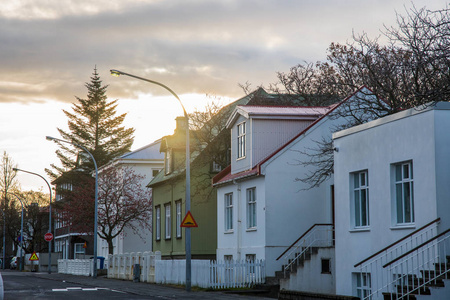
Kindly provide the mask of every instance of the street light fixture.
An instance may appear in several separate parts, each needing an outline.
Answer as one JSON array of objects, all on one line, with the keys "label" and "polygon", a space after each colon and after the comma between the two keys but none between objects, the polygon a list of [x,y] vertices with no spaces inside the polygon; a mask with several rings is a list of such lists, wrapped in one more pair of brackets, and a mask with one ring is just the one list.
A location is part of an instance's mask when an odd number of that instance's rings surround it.
[{"label": "street light fixture", "polygon": [[94,163],[95,171],[95,206],[94,229],[94,253],[93,274],[93,278],[97,278],[97,241],[98,207],[98,170],[96,161],[93,155],[84,146],[64,140],[48,136],[46,136],[46,139],[50,141],[56,141],[70,144],[79,148],[80,148],[89,154]]},{"label": "street light fixture", "polygon": [[[19,171],[27,173],[41,177],[46,183],[48,186],[50,194],[49,213],[49,228],[48,232],[51,233],[52,231],[52,206],[51,208],[52,200],[52,192],[51,187],[49,183],[44,177],[39,174],[32,172],[16,168],[13,168],[14,171]],[[49,247],[48,258],[49,263],[48,264],[48,274],[51,274],[51,241],[50,239],[48,246]]]},{"label": "street light fixture", "polygon": [[[186,196],[185,194],[186,202],[186,213],[190,211],[190,166],[189,125],[189,120],[188,115],[180,99],[176,93],[171,89],[162,83],[137,76],[120,71],[119,70],[111,69],[110,71],[111,75],[118,77],[118,76],[123,75],[127,76],[148,82],[162,87],[168,91],[178,100],[182,107],[186,122],[186,168]],[[186,257],[186,290],[189,291],[191,290],[191,230],[188,226],[185,230],[186,235],[185,239]]]},{"label": "street light fixture", "polygon": [[23,234],[23,215],[24,211],[23,204],[22,200],[15,194],[14,193],[10,193],[18,199],[21,204],[21,232],[20,236],[19,253],[19,270],[22,271],[23,269],[22,257],[23,239],[24,239]]}]

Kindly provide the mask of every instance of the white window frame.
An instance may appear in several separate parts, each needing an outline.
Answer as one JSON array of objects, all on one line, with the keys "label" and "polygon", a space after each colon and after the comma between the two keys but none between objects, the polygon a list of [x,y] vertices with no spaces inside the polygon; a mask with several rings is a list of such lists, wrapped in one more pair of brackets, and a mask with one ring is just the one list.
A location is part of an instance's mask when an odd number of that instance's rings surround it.
[{"label": "white window frame", "polygon": [[156,213],[155,224],[156,228],[155,229],[155,240],[159,241],[160,239],[161,241],[161,205],[160,207],[159,205],[155,207],[155,215]]},{"label": "white window frame", "polygon": [[[75,258],[79,257],[77,255],[81,254],[82,255],[86,254],[86,250],[84,247],[83,249],[84,243],[75,243],[74,246],[74,258]],[[82,250],[81,251],[77,251],[77,247],[78,249],[80,246]]]},{"label": "white window frame", "polygon": [[246,260],[246,264],[247,263],[249,264],[248,269],[248,270],[250,274],[254,274],[255,273],[256,255],[257,254],[246,254],[245,256]]},{"label": "white window frame", "polygon": [[181,200],[177,201],[176,202],[176,236],[177,238],[181,238],[182,236],[182,230],[181,226],[182,220],[182,204]]},{"label": "white window frame", "polygon": [[243,122],[237,125],[237,159],[244,158],[246,155],[246,122]]},{"label": "white window frame", "polygon": [[165,239],[171,239],[171,205],[172,204],[168,203],[164,205],[165,211]]},{"label": "white window frame", "polygon": [[412,161],[409,161],[400,163],[393,164],[393,180],[394,184],[393,189],[393,194],[394,202],[393,200],[394,212],[394,219],[397,225],[413,224],[415,222],[414,211],[414,193],[413,170],[413,166]]},{"label": "white window frame", "polygon": [[233,231],[233,193],[228,193],[224,195],[224,228],[225,232],[229,232]]},{"label": "white window frame", "polygon": [[369,171],[365,170],[352,173],[352,206],[352,221],[354,228],[366,228],[370,226],[369,203],[369,181],[368,172]]},{"label": "white window frame", "polygon": [[247,214],[247,229],[256,229],[257,224],[256,195],[256,189],[257,188],[253,187],[252,188],[248,188],[246,191]]},{"label": "white window frame", "polygon": [[371,274],[369,273],[354,273],[355,282],[356,296],[361,299],[372,299],[372,298],[368,296],[371,294]]}]

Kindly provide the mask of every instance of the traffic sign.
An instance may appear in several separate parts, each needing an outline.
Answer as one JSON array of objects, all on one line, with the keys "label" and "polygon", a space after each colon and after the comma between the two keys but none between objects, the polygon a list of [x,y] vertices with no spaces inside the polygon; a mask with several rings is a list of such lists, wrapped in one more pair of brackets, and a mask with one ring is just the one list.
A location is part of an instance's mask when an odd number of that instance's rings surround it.
[{"label": "traffic sign", "polygon": [[28,259],[31,261],[38,261],[39,259],[36,253],[37,252],[33,252],[30,258]]},{"label": "traffic sign", "polygon": [[181,227],[198,227],[198,225],[192,215],[190,211],[188,211],[180,226]]},{"label": "traffic sign", "polygon": [[53,237],[53,234],[50,232],[49,232],[45,234],[44,237],[45,241],[49,242],[52,241]]}]

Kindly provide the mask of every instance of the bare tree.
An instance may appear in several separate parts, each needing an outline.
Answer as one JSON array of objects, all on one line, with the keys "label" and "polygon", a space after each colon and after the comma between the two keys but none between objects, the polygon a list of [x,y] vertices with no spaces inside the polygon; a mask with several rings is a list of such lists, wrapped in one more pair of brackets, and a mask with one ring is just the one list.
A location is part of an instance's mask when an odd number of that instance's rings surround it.
[{"label": "bare tree", "polygon": [[0,188],[2,192],[4,201],[4,208],[9,208],[9,201],[7,196],[8,192],[10,192],[18,188],[18,182],[16,178],[16,171],[14,171],[14,168],[17,168],[17,164],[15,164],[11,157],[4,151],[1,162],[0,169],[1,180],[0,183]]},{"label": "bare tree", "polygon": [[[327,60],[323,62],[299,64],[286,73],[278,73],[278,82],[271,86],[272,90],[281,93],[297,94],[305,97],[310,105],[319,105],[323,103],[332,103],[336,98],[343,99],[362,86],[370,88],[367,93],[362,93],[353,101],[344,102],[334,113],[332,117],[346,118],[347,124],[335,130],[359,124],[409,108],[431,105],[438,101],[450,101],[450,19],[449,8],[433,11],[413,8],[406,11],[406,16],[397,15],[397,27],[385,28],[384,35],[390,41],[383,46],[377,39],[370,39],[366,34],[354,35],[352,43],[343,44],[333,43],[329,46]],[[301,163],[316,166],[317,170],[299,179],[313,187],[318,185],[332,175],[332,155],[328,155],[332,147],[331,138],[318,143],[309,156],[310,160]],[[323,165],[327,157],[330,162]]]}]

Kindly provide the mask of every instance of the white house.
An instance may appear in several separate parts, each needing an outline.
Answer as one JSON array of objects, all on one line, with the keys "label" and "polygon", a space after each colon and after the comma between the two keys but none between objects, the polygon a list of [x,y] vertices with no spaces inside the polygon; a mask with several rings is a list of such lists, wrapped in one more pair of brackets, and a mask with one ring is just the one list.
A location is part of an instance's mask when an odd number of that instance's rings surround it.
[{"label": "white house", "polygon": [[[307,154],[317,147],[317,142],[326,139],[331,140],[331,136],[336,127],[344,122],[343,118],[332,118],[332,112],[340,107],[342,103],[364,96],[361,90],[336,105],[328,107],[268,107],[240,106],[232,114],[227,125],[231,132],[231,165],[213,179],[213,184],[218,190],[217,194],[218,208],[217,214],[218,224],[218,237],[217,260],[248,260],[263,259],[266,263],[266,276],[274,276],[298,251],[299,247],[303,247],[307,244],[308,251],[313,251],[315,259],[303,264],[305,271],[288,277],[281,281],[281,289],[287,289],[326,293],[335,293],[334,275],[333,222],[333,179],[329,179],[318,187],[309,189],[307,184],[296,180],[313,170],[311,166],[303,166],[298,162],[310,160]],[[309,259],[310,253],[302,253]],[[293,257],[297,261],[301,259]]]},{"label": "white house", "polygon": [[[102,168],[112,166],[119,168],[122,167],[128,167],[133,169],[137,174],[146,176],[142,181],[142,187],[145,188],[148,182],[157,175],[164,165],[164,154],[159,153],[161,141],[160,139],[150,144],[136,150],[123,155]],[[134,233],[131,229],[125,228],[124,232],[121,235],[114,239],[114,254],[121,254],[129,252],[137,252],[152,251],[152,240],[151,231],[143,228],[140,232],[142,238]],[[98,237],[98,256],[108,257],[108,245],[106,241]],[[103,170],[100,167],[99,173]]]},{"label": "white house", "polygon": [[[432,274],[447,272],[449,279],[450,240],[448,230],[450,226],[450,102],[440,102],[433,106],[407,110],[333,134],[334,144],[336,148],[334,174],[336,218],[336,294],[360,296],[365,299],[383,299],[383,293],[418,289],[420,284],[432,279]],[[430,289],[431,296],[420,296],[420,299],[450,299],[450,280],[436,280],[439,285],[445,284],[446,288]],[[428,288],[422,288],[421,292],[426,294]],[[447,264],[438,264],[444,262],[447,255]]]}]

